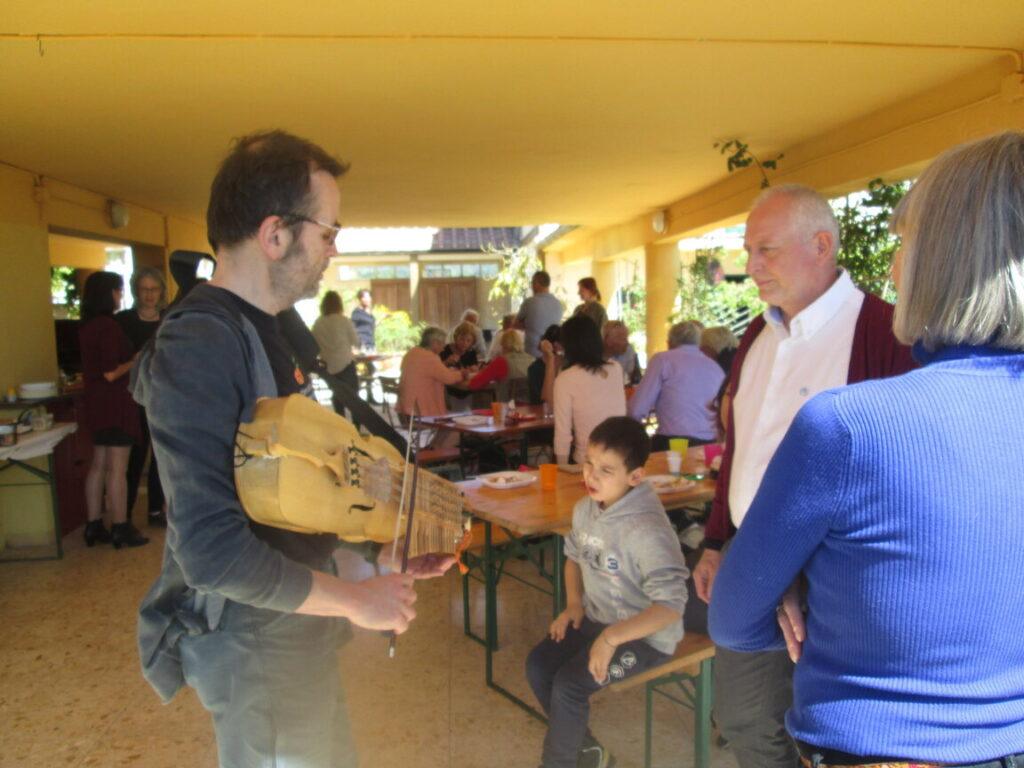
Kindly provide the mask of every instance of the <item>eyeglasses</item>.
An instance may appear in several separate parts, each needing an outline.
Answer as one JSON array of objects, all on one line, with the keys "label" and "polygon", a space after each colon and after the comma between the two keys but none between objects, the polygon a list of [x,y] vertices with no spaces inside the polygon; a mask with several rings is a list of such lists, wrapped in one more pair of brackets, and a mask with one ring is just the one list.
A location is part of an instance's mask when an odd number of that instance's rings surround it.
[{"label": "eyeglasses", "polygon": [[282,215],[282,219],[293,222],[303,222],[313,224],[322,228],[325,230],[324,241],[330,243],[334,243],[341,232],[341,227],[338,225],[324,223],[314,219],[299,214],[292,213]]}]

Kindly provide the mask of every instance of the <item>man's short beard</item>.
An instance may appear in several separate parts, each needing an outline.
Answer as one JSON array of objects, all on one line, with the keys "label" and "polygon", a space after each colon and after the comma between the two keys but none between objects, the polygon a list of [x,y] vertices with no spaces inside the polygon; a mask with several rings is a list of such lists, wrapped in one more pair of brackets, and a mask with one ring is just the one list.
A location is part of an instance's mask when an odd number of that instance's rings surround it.
[{"label": "man's short beard", "polygon": [[298,240],[294,240],[289,246],[281,260],[271,264],[271,282],[275,294],[286,306],[290,306],[302,299],[314,297],[318,294],[322,273],[311,275],[305,282],[301,282],[304,276],[299,270],[298,266],[306,255],[305,249]]}]

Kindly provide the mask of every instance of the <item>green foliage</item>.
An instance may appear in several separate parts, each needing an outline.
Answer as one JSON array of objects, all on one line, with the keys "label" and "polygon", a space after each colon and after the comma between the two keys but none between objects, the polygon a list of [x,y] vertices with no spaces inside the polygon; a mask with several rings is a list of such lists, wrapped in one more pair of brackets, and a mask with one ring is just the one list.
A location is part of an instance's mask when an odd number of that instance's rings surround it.
[{"label": "green foliage", "polygon": [[493,245],[486,245],[481,251],[487,255],[501,258],[501,266],[489,293],[489,299],[493,300],[509,295],[517,306],[528,294],[532,275],[542,269],[542,265],[534,247],[497,247]]},{"label": "green foliage", "polygon": [[67,319],[78,319],[80,314],[80,297],[75,277],[76,269],[72,267],[60,266],[51,268],[51,299],[54,306],[65,307]]},{"label": "green foliage", "polygon": [[727,169],[729,173],[744,168],[755,165],[762,177],[761,188],[768,188],[770,184],[766,170],[776,170],[778,161],[785,157],[781,153],[773,159],[762,160],[751,152],[748,145],[736,139],[724,142],[717,142],[712,146],[719,150],[721,155],[727,155]]},{"label": "green foliage", "polygon": [[393,312],[383,305],[375,305],[371,311],[376,319],[375,338],[377,349],[382,352],[404,352],[418,344],[425,324],[421,323],[413,323],[408,313],[401,311]]},{"label": "green foliage", "polygon": [[722,279],[712,262],[717,262],[724,252],[721,247],[697,251],[693,264],[683,268],[677,281],[678,293],[675,309],[670,319],[673,323],[688,320],[698,320],[707,327],[724,325],[730,327],[737,334],[741,333],[752,318],[764,311],[765,305],[760,299],[756,285],[752,281],[732,282]]},{"label": "green foliage", "polygon": [[893,303],[897,297],[890,276],[891,261],[900,241],[889,232],[889,222],[896,206],[909,189],[909,182],[886,184],[880,178],[870,181],[867,192],[848,196],[832,202],[840,227],[840,245],[837,262],[848,271],[855,283],[863,289]]},{"label": "green foliage", "polygon": [[620,315],[619,319],[624,322],[631,334],[646,334],[647,303],[646,298],[646,287],[639,277],[639,269],[634,265],[633,277],[630,283],[621,289]]}]

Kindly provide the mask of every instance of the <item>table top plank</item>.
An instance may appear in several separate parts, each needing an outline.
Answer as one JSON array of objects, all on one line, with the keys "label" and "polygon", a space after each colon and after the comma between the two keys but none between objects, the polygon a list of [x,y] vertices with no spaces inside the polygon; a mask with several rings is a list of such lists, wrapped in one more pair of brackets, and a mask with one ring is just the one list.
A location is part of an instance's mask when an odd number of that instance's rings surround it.
[{"label": "table top plank", "polygon": [[423,417],[422,422],[436,428],[446,430],[489,438],[516,435],[526,432],[549,428],[554,429],[554,416],[544,416],[542,406],[538,405],[525,405],[516,407],[517,412],[528,414],[533,418],[499,425],[492,422],[485,424],[473,426],[459,424],[452,421],[453,415]]},{"label": "table top plank", "polygon": [[[458,483],[462,490],[467,508],[474,516],[500,526],[518,535],[529,535],[568,530],[571,525],[573,507],[586,493],[581,475],[559,471],[556,489],[546,491],[541,489],[539,479],[527,486],[511,489],[491,489],[475,479]],[[658,495],[666,509],[674,509],[688,504],[707,502],[714,498],[715,482],[706,476],[689,488],[669,494]],[[649,475],[667,473],[666,451],[652,454],[646,466]],[[691,448],[688,452],[683,465],[683,471],[691,473],[702,464],[702,448]]]}]

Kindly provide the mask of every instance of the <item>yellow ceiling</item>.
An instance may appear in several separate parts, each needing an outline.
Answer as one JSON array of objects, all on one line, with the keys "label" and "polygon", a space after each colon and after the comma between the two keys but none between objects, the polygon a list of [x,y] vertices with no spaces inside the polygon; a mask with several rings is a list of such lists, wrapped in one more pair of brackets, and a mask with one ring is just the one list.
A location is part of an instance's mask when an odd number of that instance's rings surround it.
[{"label": "yellow ceiling", "polygon": [[553,221],[602,227],[660,207],[721,179],[725,162],[711,147],[715,140],[740,137],[766,156],[1024,49],[1024,3],[1019,0],[848,0],[715,1],[527,0],[496,7],[474,0],[285,3],[280,0],[154,2],[6,0],[0,27],[0,160],[154,209],[201,220],[210,177],[230,138],[257,128],[282,127],[313,139],[353,164],[343,186],[343,222],[352,225],[516,225]]}]

